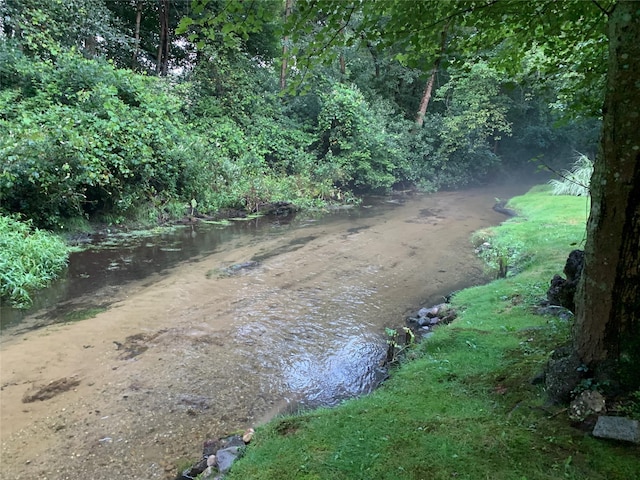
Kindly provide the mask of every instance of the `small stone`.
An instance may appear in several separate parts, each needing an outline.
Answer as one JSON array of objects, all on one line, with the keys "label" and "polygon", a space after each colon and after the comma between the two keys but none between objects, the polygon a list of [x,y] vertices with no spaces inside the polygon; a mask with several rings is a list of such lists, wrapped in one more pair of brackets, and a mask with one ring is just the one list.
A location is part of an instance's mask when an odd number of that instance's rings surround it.
[{"label": "small stone", "polygon": [[216,464],[216,456],[214,455],[210,455],[207,459],[207,466],[210,467],[215,466]]},{"label": "small stone", "polygon": [[442,306],[443,305],[436,305],[427,310],[426,316],[432,318],[437,316]]},{"label": "small stone", "polygon": [[572,421],[584,421],[588,416],[601,413],[605,411],[605,404],[606,402],[603,396],[597,391],[586,390],[580,393],[577,398],[570,403],[569,410],[569,416]]},{"label": "small stone", "polygon": [[602,438],[625,441],[631,442],[636,444],[640,444],[640,426],[638,421],[629,419],[624,417],[604,416],[599,416],[593,431],[593,436],[600,438]]},{"label": "small stone", "polygon": [[256,431],[252,428],[248,428],[244,433],[242,437],[243,442],[246,444],[250,443],[255,432]]},{"label": "small stone", "polygon": [[212,476],[214,472],[212,466],[209,466],[204,470],[202,474],[202,478],[206,479],[211,477]]}]

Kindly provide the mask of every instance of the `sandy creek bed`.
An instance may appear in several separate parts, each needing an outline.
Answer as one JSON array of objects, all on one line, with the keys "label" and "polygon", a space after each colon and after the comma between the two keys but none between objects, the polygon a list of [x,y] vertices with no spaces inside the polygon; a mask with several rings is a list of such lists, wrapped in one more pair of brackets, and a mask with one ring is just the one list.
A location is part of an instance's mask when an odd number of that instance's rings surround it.
[{"label": "sandy creek bed", "polygon": [[[92,302],[108,297],[110,309],[89,320],[56,324],[33,330],[23,328],[28,322],[3,330],[0,361],[1,456],[0,479],[135,479],[174,478],[181,460],[198,458],[203,440],[259,424],[297,403],[309,405],[328,404],[369,390],[385,350],[384,327],[402,326],[405,316],[423,305],[439,302],[443,295],[463,286],[483,282],[483,267],[474,255],[469,234],[480,228],[501,222],[505,217],[491,210],[496,198],[522,193],[525,189],[499,187],[410,197],[367,215],[339,215],[320,221],[302,219],[289,225],[274,225],[256,234],[230,240],[215,251],[142,280],[111,286],[90,294]],[[257,266],[226,276],[221,269],[254,258],[262,259]]]}]

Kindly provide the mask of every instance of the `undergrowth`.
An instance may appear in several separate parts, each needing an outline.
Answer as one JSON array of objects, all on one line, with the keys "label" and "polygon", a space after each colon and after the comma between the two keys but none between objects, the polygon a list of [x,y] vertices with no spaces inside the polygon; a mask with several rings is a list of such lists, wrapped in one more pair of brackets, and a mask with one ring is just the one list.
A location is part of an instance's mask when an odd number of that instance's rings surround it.
[{"label": "undergrowth", "polygon": [[334,409],[322,409],[274,419],[258,429],[244,457],[235,464],[228,479],[452,479],[538,480],[573,479],[635,479],[640,468],[639,447],[599,441],[579,429],[571,427],[561,407],[548,406],[543,385],[531,383],[542,371],[553,349],[568,338],[571,324],[559,318],[534,314],[535,307],[544,295],[553,274],[562,271],[568,253],[583,242],[585,225],[585,197],[553,197],[545,186],[513,199],[509,205],[521,215],[485,233],[488,242],[509,244],[509,239],[518,240],[518,249],[527,259],[515,275],[457,293],[452,300],[460,315],[452,324],[438,328],[433,337],[417,346],[411,360],[401,365],[381,388],[366,397],[348,401]]},{"label": "undergrowth", "polygon": [[69,250],[63,240],[52,234],[32,227],[30,222],[22,222],[16,217],[0,215],[0,296],[3,301],[7,300],[13,306],[17,308],[25,308],[31,305],[32,301],[30,295],[34,290],[45,287],[51,281],[58,276],[59,272],[66,267]]}]

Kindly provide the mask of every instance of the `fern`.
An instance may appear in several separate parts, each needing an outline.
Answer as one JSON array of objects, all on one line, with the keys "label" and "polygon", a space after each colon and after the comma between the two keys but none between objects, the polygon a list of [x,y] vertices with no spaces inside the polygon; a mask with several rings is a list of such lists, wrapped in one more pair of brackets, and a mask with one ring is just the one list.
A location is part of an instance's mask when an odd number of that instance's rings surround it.
[{"label": "fern", "polygon": [[563,178],[561,180],[553,179],[548,182],[552,189],[552,194],[557,195],[588,196],[590,193],[589,189],[590,181],[593,171],[593,161],[587,156],[583,154],[579,154],[570,171],[565,170],[559,175]]}]

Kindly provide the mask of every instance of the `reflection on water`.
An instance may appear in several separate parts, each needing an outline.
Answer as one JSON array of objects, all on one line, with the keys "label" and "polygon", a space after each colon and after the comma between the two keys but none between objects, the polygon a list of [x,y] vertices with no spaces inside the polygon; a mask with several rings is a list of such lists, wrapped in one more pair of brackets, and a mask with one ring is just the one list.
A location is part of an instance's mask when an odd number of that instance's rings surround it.
[{"label": "reflection on water", "polygon": [[384,348],[381,341],[360,336],[345,337],[333,340],[331,350],[323,352],[319,356],[309,352],[302,352],[284,359],[284,373],[287,386],[293,394],[298,396],[300,403],[307,407],[326,406],[332,406],[345,399],[368,393],[385,377],[385,372],[379,365],[384,356]]},{"label": "reflection on water", "polygon": [[[279,293],[267,288],[258,290],[252,285],[251,301],[237,310],[236,315],[244,323],[237,329],[237,341],[250,346],[253,355],[259,356],[263,361],[261,368],[264,382],[272,382],[281,377],[280,391],[288,392],[288,398],[303,407],[329,406],[334,405],[345,399],[369,392],[384,378],[384,370],[380,367],[386,352],[386,340],[381,337],[379,326],[367,321],[367,317],[377,311],[377,306],[371,298],[375,291],[362,285],[343,285],[339,283],[321,283],[312,288],[297,289]],[[270,389],[274,385],[264,385]]]}]

